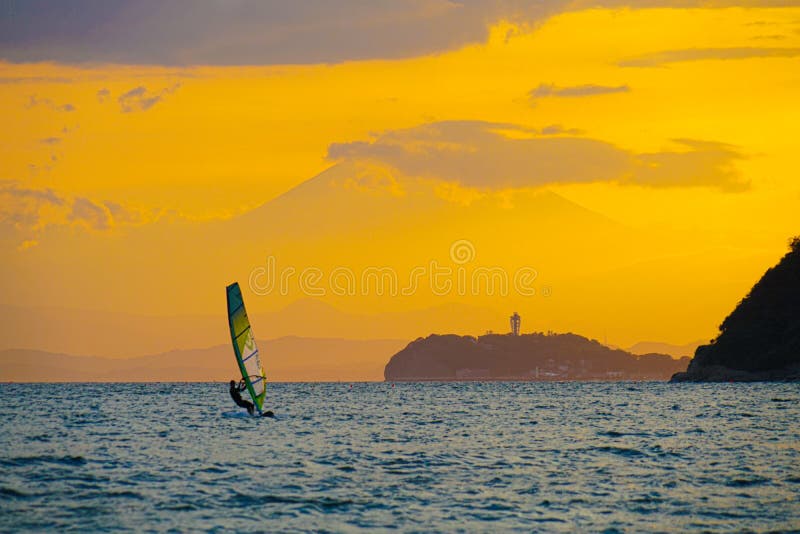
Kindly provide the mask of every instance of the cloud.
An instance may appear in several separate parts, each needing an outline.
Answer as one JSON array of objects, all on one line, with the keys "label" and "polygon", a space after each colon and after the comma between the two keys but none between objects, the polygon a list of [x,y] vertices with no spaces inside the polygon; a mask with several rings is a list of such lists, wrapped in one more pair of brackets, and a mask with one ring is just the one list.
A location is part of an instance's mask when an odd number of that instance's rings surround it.
[{"label": "cloud", "polygon": [[47,188],[28,187],[17,181],[6,180],[0,182],[0,225],[11,226],[21,233],[26,240],[36,241],[39,233],[48,226],[66,226],[77,225],[94,230],[105,231],[119,225],[133,225],[147,222],[141,211],[131,209],[112,201],[98,202],[82,196],[73,196]]},{"label": "cloud", "polygon": [[68,220],[74,222],[79,222],[85,224],[89,227],[98,230],[106,230],[110,228],[112,219],[108,210],[104,207],[95,203],[84,197],[76,197],[73,202],[71,211],[68,216]]},{"label": "cloud", "polygon": [[[489,26],[501,20],[524,24],[537,24],[556,14],[588,8],[607,7],[718,7],[753,4],[752,0],[486,0],[475,1],[426,0],[367,2],[361,0],[288,2],[284,0],[238,0],[231,2],[184,0],[70,0],[29,0],[15,3],[13,17],[0,13],[0,57],[13,62],[111,63],[161,65],[245,65],[326,63],[380,58],[389,59],[427,55],[486,41]],[[797,4],[790,0],[763,0],[760,6]]]},{"label": "cloud", "polygon": [[109,89],[105,88],[101,88],[101,89],[97,91],[96,95],[98,102],[103,103],[109,99],[111,95],[111,93]]},{"label": "cloud", "polygon": [[584,133],[582,130],[574,128],[565,128],[559,124],[554,124],[542,128],[541,133],[543,135],[557,135],[562,134],[575,135],[579,135]]},{"label": "cloud", "polygon": [[628,155],[605,142],[579,138],[533,138],[513,139],[492,130],[516,130],[528,135],[529,130],[512,124],[471,121],[453,121],[428,124],[415,128],[385,133],[373,142],[358,142],[330,145],[328,155],[332,159],[355,159],[379,161],[395,168],[404,175],[453,181],[465,186],[504,188],[514,188],[570,181],[579,182],[610,180],[619,175],[628,167]]},{"label": "cloud", "polygon": [[176,65],[235,65],[325,63],[360,59],[409,57],[451,49],[486,40],[490,23],[503,19],[537,21],[556,13],[568,4],[570,0],[495,0],[458,2],[447,0],[414,0],[406,2],[381,2],[310,0],[295,2],[280,0],[238,0],[234,3],[218,2],[139,0],[134,2],[123,0],[76,0],[67,4],[56,0],[30,0],[15,4],[15,17],[0,17],[0,57],[16,62],[46,61]]},{"label": "cloud", "polygon": [[0,84],[58,84],[71,83],[75,80],[73,78],[44,76],[0,76]]},{"label": "cloud", "polygon": [[800,48],[750,47],[733,47],[729,48],[697,48],[663,51],[644,55],[619,62],[618,65],[624,67],[657,67],[672,63],[709,60],[736,60],[756,58],[791,58],[800,56]]},{"label": "cloud", "polygon": [[676,141],[679,150],[640,154],[620,148],[605,141],[582,137],[550,137],[534,134],[530,128],[512,124],[475,121],[450,121],[427,124],[409,129],[386,132],[371,141],[360,141],[330,145],[327,156],[330,160],[388,167],[395,175],[426,180],[455,183],[462,187],[494,190],[538,187],[547,185],[604,182],[651,187],[714,187],[727,191],[741,191],[750,185],[736,173],[734,162],[745,157],[733,147],[719,143],[681,139]]},{"label": "cloud", "polygon": [[118,203],[111,201],[104,201],[103,205],[109,213],[114,221],[118,223],[122,223],[137,224],[143,222],[143,218],[141,213],[127,208]]},{"label": "cloud", "polygon": [[42,188],[40,189],[25,187],[14,181],[5,180],[0,182],[0,195],[5,195],[22,199],[33,199],[59,205],[64,204],[64,199],[56,193],[51,188]]},{"label": "cloud", "polygon": [[42,213],[48,208],[59,207],[64,205],[66,201],[63,196],[48,188],[36,188],[26,187],[15,181],[5,180],[0,182],[0,223],[10,224],[19,228],[25,227],[30,228],[38,227],[42,222]]},{"label": "cloud", "polygon": [[28,109],[40,106],[46,107],[54,111],[61,112],[74,112],[77,108],[73,105],[69,103],[59,105],[50,99],[46,98],[40,99],[35,95],[31,95],[26,106]]},{"label": "cloud", "polygon": [[136,87],[119,96],[117,100],[123,113],[148,110],[168,96],[175,92],[181,85],[177,83],[173,85],[156,92],[149,91],[143,86]]},{"label": "cloud", "polygon": [[788,38],[784,35],[778,34],[771,34],[769,35],[761,35],[755,36],[754,35],[753,40],[784,40]]},{"label": "cloud", "polygon": [[705,186],[716,187],[729,192],[739,192],[749,189],[750,183],[739,176],[734,166],[735,161],[745,159],[744,155],[735,147],[727,144],[687,139],[675,139],[675,143],[690,150],[639,154],[635,157],[635,167],[633,175],[633,182],[641,185],[653,187],[682,187]]},{"label": "cloud", "polygon": [[63,139],[59,137],[48,137],[46,138],[41,139],[38,141],[42,144],[50,145],[54,145],[60,143]]},{"label": "cloud", "polygon": [[628,85],[612,86],[607,86],[591,84],[563,87],[559,87],[552,84],[541,84],[529,92],[530,98],[559,97],[580,97],[630,92],[630,88]]}]

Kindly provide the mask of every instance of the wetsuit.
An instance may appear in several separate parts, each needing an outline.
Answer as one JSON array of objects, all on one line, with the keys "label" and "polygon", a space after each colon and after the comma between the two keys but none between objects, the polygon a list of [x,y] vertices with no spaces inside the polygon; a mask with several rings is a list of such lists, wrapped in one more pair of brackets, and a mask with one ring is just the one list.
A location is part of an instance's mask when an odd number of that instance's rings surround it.
[{"label": "wetsuit", "polygon": [[241,407],[246,408],[248,412],[252,415],[254,412],[254,404],[248,401],[244,400],[241,396],[239,387],[235,383],[231,383],[230,388],[230,394],[236,404]]}]

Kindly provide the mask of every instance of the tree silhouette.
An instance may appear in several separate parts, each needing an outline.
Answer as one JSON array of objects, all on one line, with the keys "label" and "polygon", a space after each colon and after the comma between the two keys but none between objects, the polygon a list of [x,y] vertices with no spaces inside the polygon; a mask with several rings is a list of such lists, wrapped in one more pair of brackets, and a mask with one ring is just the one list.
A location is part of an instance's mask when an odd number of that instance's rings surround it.
[{"label": "tree silhouette", "polygon": [[774,371],[789,370],[800,365],[800,235],[789,239],[790,250],[778,264],[769,269],[720,325],[720,334],[711,344],[699,347],[689,367],[689,374],[702,375],[702,369],[717,366],[754,373],[768,373]]}]

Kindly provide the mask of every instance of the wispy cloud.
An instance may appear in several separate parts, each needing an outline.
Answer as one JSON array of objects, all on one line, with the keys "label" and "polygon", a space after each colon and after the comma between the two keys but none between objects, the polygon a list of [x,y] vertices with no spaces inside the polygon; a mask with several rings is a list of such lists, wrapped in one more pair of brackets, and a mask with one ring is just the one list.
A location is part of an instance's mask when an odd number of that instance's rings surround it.
[{"label": "wispy cloud", "polygon": [[108,209],[84,197],[78,197],[73,200],[71,210],[68,216],[68,221],[82,223],[95,230],[106,230],[110,228],[112,219]]},{"label": "wispy cloud", "polygon": [[96,97],[99,103],[104,103],[110,98],[111,94],[110,90],[106,88],[102,88],[96,92]]},{"label": "wispy cloud", "polygon": [[783,40],[787,39],[787,36],[780,34],[771,34],[767,35],[760,35],[753,37],[753,40],[774,40],[776,41]]},{"label": "wispy cloud", "polygon": [[107,231],[116,226],[142,224],[148,221],[141,210],[132,209],[111,201],[99,202],[83,196],[73,196],[53,189],[27,186],[16,180],[2,180],[0,184],[0,226],[13,229],[23,242],[18,248],[22,250],[36,245],[43,230],[51,226],[62,227],[75,225],[97,231]]},{"label": "wispy cloud", "polygon": [[175,84],[159,91],[150,91],[144,86],[138,86],[120,95],[117,100],[123,113],[127,113],[139,111],[146,111],[165,99],[167,96],[172,94],[180,88],[180,83]]},{"label": "wispy cloud", "polygon": [[72,83],[75,79],[64,77],[42,76],[0,76],[0,84],[59,84]]},{"label": "wispy cloud", "polygon": [[31,95],[26,105],[28,109],[42,106],[58,112],[74,112],[77,108],[71,103],[59,104],[48,98],[39,98],[35,95]]},{"label": "wispy cloud", "polygon": [[672,63],[709,60],[737,60],[757,58],[790,58],[800,56],[800,48],[754,47],[732,47],[728,48],[696,48],[662,51],[636,57],[618,62],[619,66],[626,67],[657,67]]},{"label": "wispy cloud", "polygon": [[40,144],[51,145],[55,145],[61,142],[63,138],[57,137],[48,137],[39,140]]},{"label": "wispy cloud", "polygon": [[744,157],[736,148],[725,144],[681,139],[676,141],[676,149],[652,153],[636,153],[601,140],[581,137],[532,135],[530,128],[508,124],[490,123],[478,121],[452,121],[428,124],[413,128],[387,132],[373,140],[330,145],[328,153],[329,160],[346,161],[392,169],[394,175],[455,183],[466,187],[496,189],[528,188],[559,184],[606,182],[647,187],[712,187],[731,192],[745,190],[750,184],[741,178],[733,164]]},{"label": "wispy cloud", "polygon": [[17,182],[8,180],[0,181],[0,195],[6,195],[11,197],[15,197],[19,199],[32,199],[58,205],[65,203],[63,198],[50,188],[32,188],[24,186]]},{"label": "wispy cloud", "polygon": [[66,199],[50,188],[37,188],[27,187],[16,181],[5,180],[0,182],[0,199],[4,199],[0,204],[0,223],[10,225],[17,229],[27,231],[35,231],[47,224],[43,219],[53,208],[58,209],[66,204]]},{"label": "wispy cloud", "polygon": [[565,128],[559,124],[554,124],[542,128],[541,133],[543,135],[558,135],[562,134],[571,135],[579,135],[585,133],[582,130],[574,128]]},{"label": "wispy cloud", "polygon": [[628,85],[610,86],[591,84],[572,86],[560,87],[553,84],[541,84],[529,92],[529,96],[534,99],[536,98],[557,97],[581,97],[631,92]]},{"label": "wispy cloud", "polygon": [[118,223],[138,224],[143,222],[144,218],[141,212],[139,211],[129,209],[118,203],[111,201],[104,201],[103,205],[110,215],[113,220]]}]

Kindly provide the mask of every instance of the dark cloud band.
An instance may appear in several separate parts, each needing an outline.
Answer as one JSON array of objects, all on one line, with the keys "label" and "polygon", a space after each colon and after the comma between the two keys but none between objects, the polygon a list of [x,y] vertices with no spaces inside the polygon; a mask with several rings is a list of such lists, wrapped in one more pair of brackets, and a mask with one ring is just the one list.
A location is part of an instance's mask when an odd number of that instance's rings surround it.
[{"label": "dark cloud band", "polygon": [[[464,0],[458,2],[447,0],[347,0],[334,2],[327,0],[239,0],[232,2],[192,0],[7,0],[0,5],[0,58],[15,62],[110,63],[164,65],[247,65],[328,63],[363,59],[411,57],[450,50],[487,40],[489,25],[501,20],[536,24],[558,13],[596,7],[717,7],[754,4],[749,0]],[[758,5],[798,5],[795,0],[763,0]]]}]

